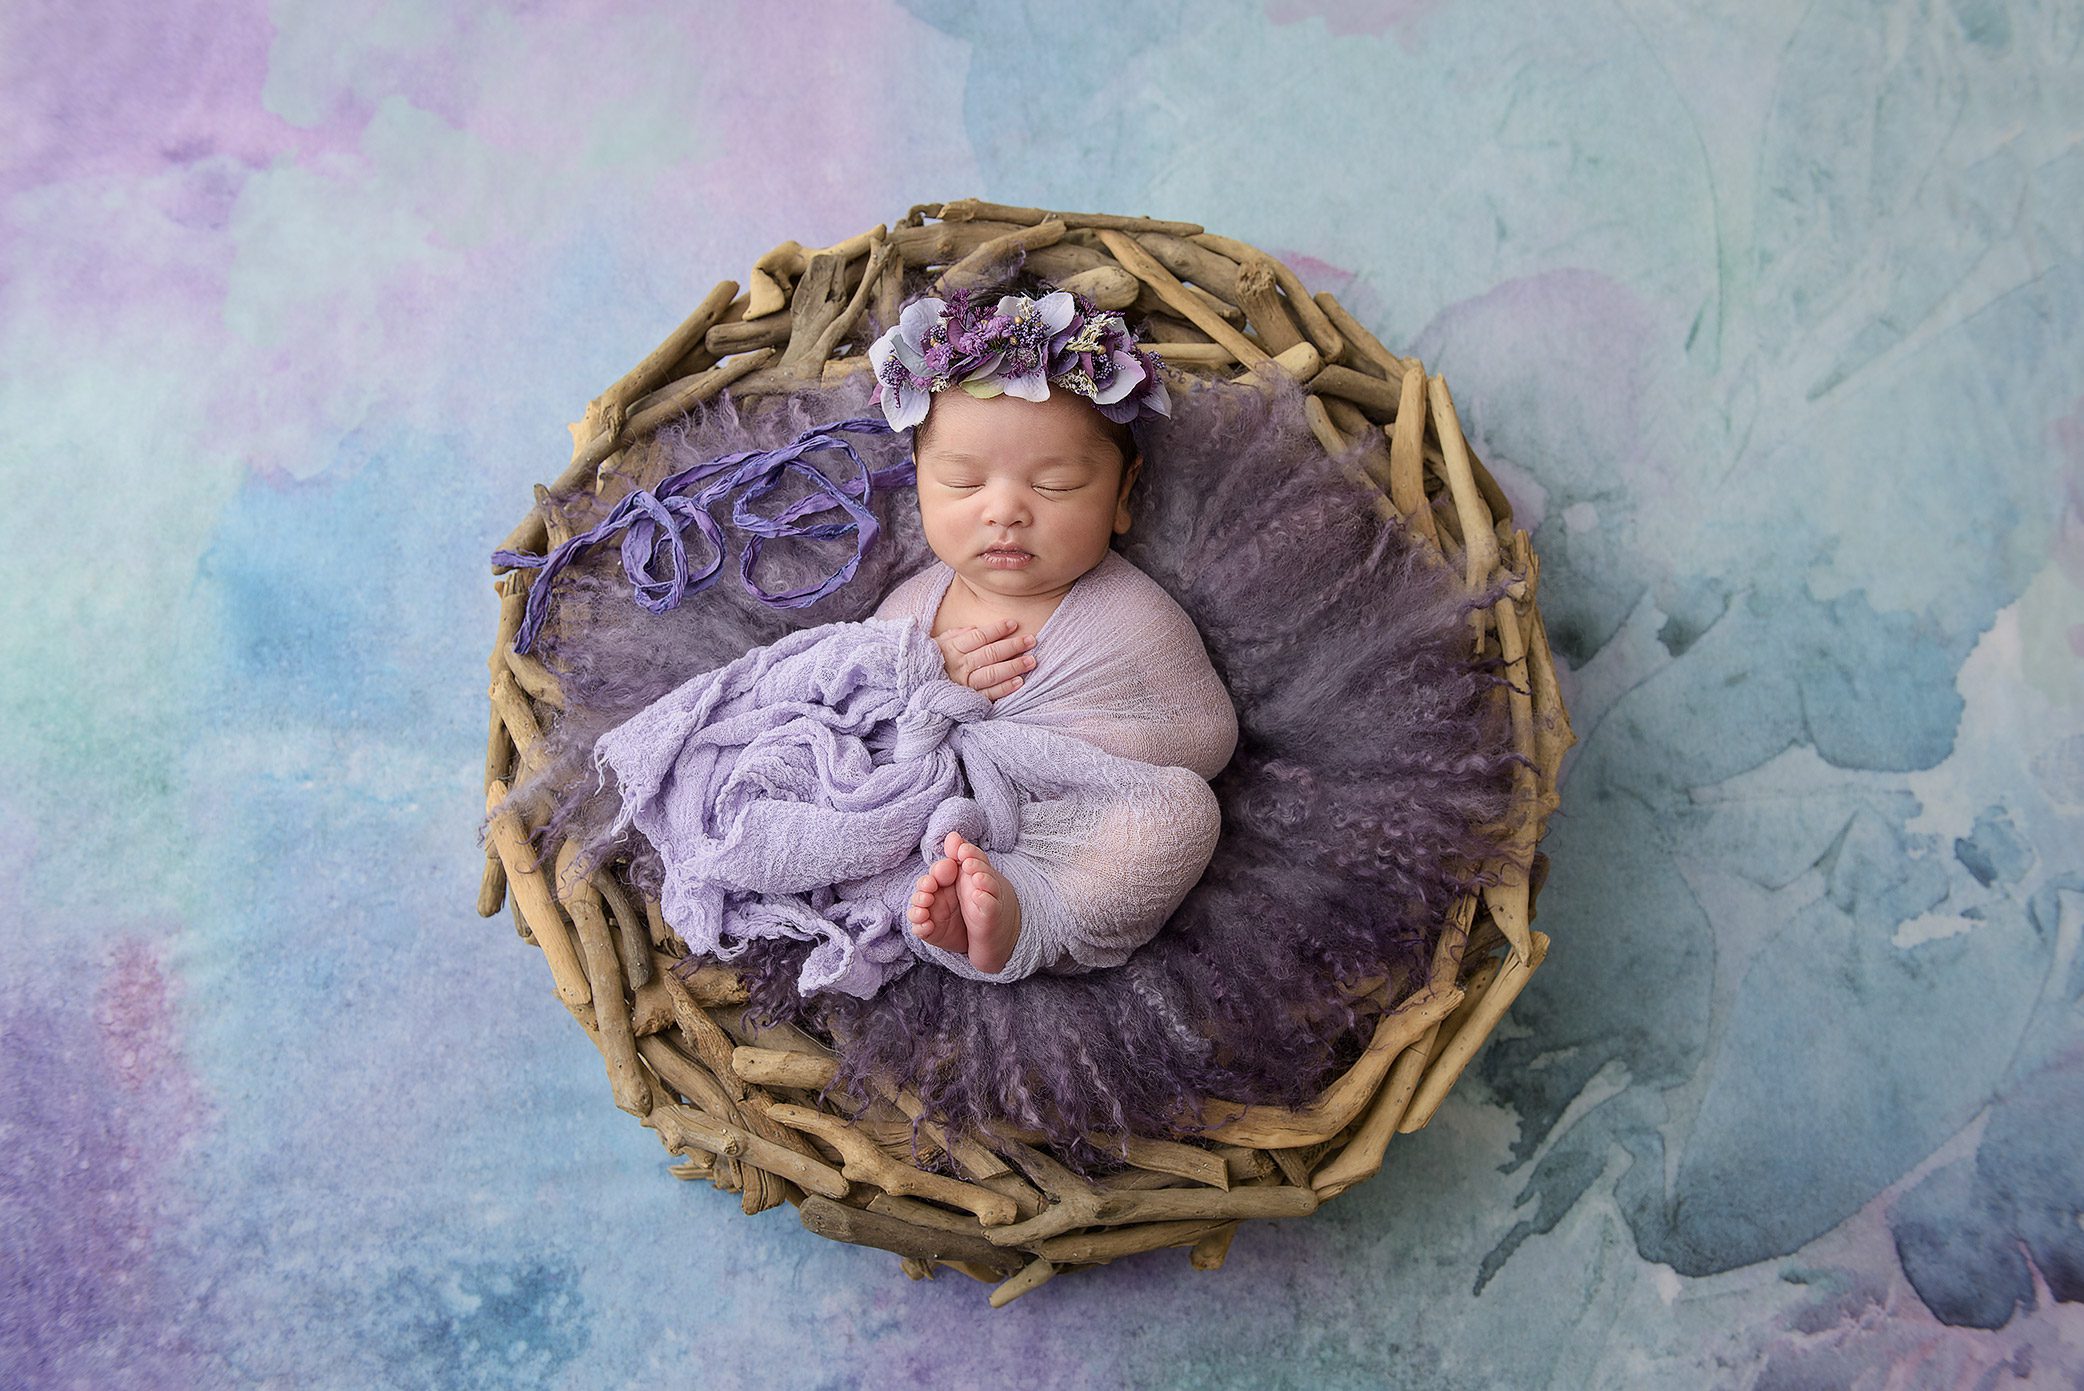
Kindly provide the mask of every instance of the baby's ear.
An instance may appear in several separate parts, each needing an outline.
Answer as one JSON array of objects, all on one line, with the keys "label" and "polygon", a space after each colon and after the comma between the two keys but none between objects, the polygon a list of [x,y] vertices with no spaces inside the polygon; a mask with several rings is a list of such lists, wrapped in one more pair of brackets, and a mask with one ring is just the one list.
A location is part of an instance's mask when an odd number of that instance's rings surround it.
[{"label": "baby's ear", "polygon": [[1127,500],[1141,465],[1142,457],[1140,451],[1127,462],[1117,494],[1117,506],[1111,529],[1116,534],[1126,534],[1133,523]]}]

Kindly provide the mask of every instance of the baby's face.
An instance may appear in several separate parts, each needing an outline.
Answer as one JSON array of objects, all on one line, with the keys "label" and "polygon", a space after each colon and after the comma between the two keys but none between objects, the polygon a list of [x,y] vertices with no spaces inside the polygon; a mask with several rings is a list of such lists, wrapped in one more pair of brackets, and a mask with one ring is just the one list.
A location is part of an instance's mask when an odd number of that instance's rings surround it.
[{"label": "baby's face", "polygon": [[[1141,459],[1125,468],[1095,409],[1081,397],[1057,388],[1041,403],[1005,395],[979,400],[956,386],[936,394],[917,458],[918,496],[924,534],[934,552],[977,590],[1016,599],[1058,593],[1105,558],[1111,535],[1129,528],[1127,498]],[[1012,564],[993,559],[987,552],[1004,545],[1017,548],[1029,558]]]}]

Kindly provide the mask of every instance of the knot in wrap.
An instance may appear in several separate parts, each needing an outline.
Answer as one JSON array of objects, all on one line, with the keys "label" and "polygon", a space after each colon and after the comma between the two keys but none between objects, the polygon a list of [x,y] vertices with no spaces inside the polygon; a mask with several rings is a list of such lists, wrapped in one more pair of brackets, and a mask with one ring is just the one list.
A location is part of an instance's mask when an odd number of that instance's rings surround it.
[{"label": "knot in wrap", "polygon": [[[637,490],[622,498],[603,521],[542,556],[502,549],[491,555],[496,564],[542,570],[530,590],[513,651],[528,653],[546,617],[555,576],[592,545],[622,531],[621,556],[636,601],[656,614],[677,606],[687,594],[706,590],[720,573],[726,550],[722,531],[707,509],[742,486],[747,490],[733,501],[731,522],[748,536],[740,553],[740,577],[746,592],[772,608],[793,609],[811,605],[850,581],[880,531],[869,506],[875,487],[903,486],[914,480],[913,462],[872,471],[841,432],[880,435],[895,433],[881,417],[859,417],[811,427],[783,446],[720,456],[671,475],[651,490]],[[851,532],[856,536],[855,554],[817,585],[770,594],[753,579],[762,540],[795,537],[835,539]],[[748,504],[774,490],[786,470],[807,479],[815,491],[770,519],[753,512]],[[809,455],[834,449],[850,460],[859,477],[840,484],[807,460]],[[697,573],[691,573],[684,531],[690,523],[700,531],[712,555]],[[804,523],[799,519],[837,507],[851,520]],[[653,572],[662,553],[669,570],[663,578]]]},{"label": "knot in wrap", "polygon": [[980,692],[958,684],[938,673],[912,690],[896,723],[896,737],[890,751],[894,761],[908,761],[920,758],[950,739],[956,725],[989,716],[992,702]]}]

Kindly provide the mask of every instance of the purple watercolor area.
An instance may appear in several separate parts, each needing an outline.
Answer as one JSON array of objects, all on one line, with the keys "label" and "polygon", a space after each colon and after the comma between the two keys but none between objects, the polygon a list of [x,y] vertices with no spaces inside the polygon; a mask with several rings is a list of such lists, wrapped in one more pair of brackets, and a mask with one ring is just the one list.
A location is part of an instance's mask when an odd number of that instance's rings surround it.
[{"label": "purple watercolor area", "polygon": [[209,1120],[198,1085],[181,1056],[174,983],[153,938],[126,934],[109,942],[92,968],[35,971],[14,977],[0,1013],[0,1232],[0,1367],[10,1385],[118,1385],[169,1388],[205,1384],[220,1368],[218,1350],[198,1343],[214,1325],[192,1318],[199,1292],[195,1259],[185,1243],[201,1198],[182,1180],[182,1160]]}]

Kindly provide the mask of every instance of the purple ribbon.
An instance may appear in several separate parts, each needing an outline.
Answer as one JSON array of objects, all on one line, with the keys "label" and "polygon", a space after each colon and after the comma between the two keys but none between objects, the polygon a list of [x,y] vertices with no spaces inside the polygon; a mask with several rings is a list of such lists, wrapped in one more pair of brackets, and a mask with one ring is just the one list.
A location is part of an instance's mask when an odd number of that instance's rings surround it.
[{"label": "purple ribbon", "polygon": [[[725,552],[723,534],[707,509],[717,501],[746,485],[732,507],[731,522],[747,535],[740,557],[741,580],[748,593],[773,608],[794,609],[811,605],[851,580],[880,529],[867,505],[876,487],[904,486],[916,480],[912,461],[874,472],[840,433],[893,434],[893,428],[880,416],[865,416],[812,427],[784,446],[721,456],[671,475],[651,491],[638,490],[622,498],[606,518],[586,533],[575,535],[544,556],[501,549],[491,555],[495,564],[543,570],[531,587],[513,651],[528,652],[546,616],[555,575],[587,548],[622,530],[622,562],[637,601],[656,614],[711,586],[720,572]],[[855,532],[855,554],[820,584],[775,594],[763,590],[752,577],[763,541],[798,536],[831,540]],[[817,490],[771,519],[750,511],[750,503],[774,490],[785,470],[803,475]],[[841,485],[806,459],[819,450],[837,450],[850,459],[861,477]],[[697,574],[691,574],[683,529],[692,521],[715,554]],[[800,518],[837,505],[851,520],[801,523]],[[662,549],[670,569],[663,578],[653,572]]]}]

